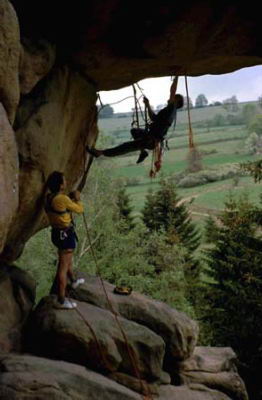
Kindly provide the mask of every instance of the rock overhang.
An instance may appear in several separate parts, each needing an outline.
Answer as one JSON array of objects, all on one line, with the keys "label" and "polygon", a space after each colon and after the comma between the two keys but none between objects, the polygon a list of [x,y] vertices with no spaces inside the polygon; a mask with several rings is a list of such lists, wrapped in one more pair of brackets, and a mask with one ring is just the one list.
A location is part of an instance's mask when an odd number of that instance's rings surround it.
[{"label": "rock overhang", "polygon": [[180,3],[168,0],[159,3],[115,0],[97,1],[93,0],[87,1],[81,0],[56,4],[50,1],[29,2],[22,0],[11,0],[19,17],[22,36],[45,39],[57,46],[57,63],[68,62],[88,79],[95,84],[98,90],[108,90],[117,89],[145,78],[180,74],[193,76],[228,73],[241,68],[261,64],[262,62],[262,30],[260,19],[259,4],[248,5],[238,1],[191,1]]}]

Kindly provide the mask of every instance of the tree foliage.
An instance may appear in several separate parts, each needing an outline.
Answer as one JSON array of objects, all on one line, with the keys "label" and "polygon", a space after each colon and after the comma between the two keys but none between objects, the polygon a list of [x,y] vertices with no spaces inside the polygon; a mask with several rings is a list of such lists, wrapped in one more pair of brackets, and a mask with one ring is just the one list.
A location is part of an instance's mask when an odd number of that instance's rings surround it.
[{"label": "tree foliage", "polygon": [[142,211],[143,220],[150,233],[157,232],[162,232],[166,239],[166,243],[172,246],[179,246],[184,249],[184,261],[183,263],[185,276],[187,281],[187,295],[192,303],[195,296],[195,292],[200,276],[200,264],[198,260],[194,255],[195,250],[198,248],[200,241],[199,233],[192,221],[188,211],[184,203],[180,199],[177,194],[175,185],[170,179],[162,179],[160,183],[160,188],[156,193],[148,192],[146,199],[145,205]]},{"label": "tree foliage", "polygon": [[224,100],[223,101],[222,103],[224,108],[228,111],[233,112],[237,112],[239,110],[238,101],[237,97],[234,94],[233,96]]},{"label": "tree foliage", "polygon": [[113,117],[114,111],[113,107],[112,107],[108,104],[105,105],[101,107],[100,107],[98,116],[100,117],[98,118],[109,118]]},{"label": "tree foliage", "polygon": [[128,195],[124,186],[122,186],[117,190],[116,197],[117,213],[116,218],[119,219],[123,219],[127,228],[130,229],[134,228],[134,224],[132,214],[133,208],[130,203],[130,198]]},{"label": "tree foliage", "polygon": [[208,102],[208,101],[205,95],[203,94],[199,94],[196,99],[195,102],[195,107],[198,108],[199,108],[207,106]]},{"label": "tree foliage", "polygon": [[250,162],[246,163],[240,165],[241,169],[247,172],[253,177],[255,182],[260,182],[262,179],[262,159],[261,159],[254,162]]},{"label": "tree foliage", "polygon": [[160,182],[160,187],[158,191],[154,193],[152,192],[148,192],[146,199],[145,205],[142,211],[143,219],[144,223],[150,231],[161,231],[161,230],[167,234],[168,239],[174,243],[178,243],[183,244],[186,248],[192,252],[195,251],[199,244],[199,234],[195,226],[191,220],[189,213],[185,205],[178,196],[175,185],[172,180],[162,179]]},{"label": "tree foliage", "polygon": [[[232,346],[240,358],[241,362],[246,364],[253,372],[262,367],[262,354],[261,347],[262,333],[261,329],[262,319],[262,299],[261,295],[262,287],[262,239],[260,230],[252,212],[254,207],[246,198],[236,201],[232,198],[226,203],[226,207],[217,224],[209,222],[209,238],[213,246],[206,253],[208,266],[206,273],[209,277],[208,283],[205,289],[202,302],[202,318],[212,335],[214,344],[222,346]],[[214,232],[210,236],[210,228]],[[260,208],[260,216],[262,211]]]}]

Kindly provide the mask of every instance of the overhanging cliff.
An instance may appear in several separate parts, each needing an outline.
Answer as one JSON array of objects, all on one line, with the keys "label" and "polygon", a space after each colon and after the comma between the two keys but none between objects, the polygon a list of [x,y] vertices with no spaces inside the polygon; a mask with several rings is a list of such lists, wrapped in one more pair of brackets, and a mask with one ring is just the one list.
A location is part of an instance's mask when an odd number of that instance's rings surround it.
[{"label": "overhanging cliff", "polygon": [[243,4],[237,1],[191,1],[180,3],[168,0],[160,3],[116,0],[60,2],[48,1],[0,0],[0,101],[3,106],[0,110],[0,120],[2,144],[0,166],[1,214],[0,225],[1,237],[0,244],[1,260],[11,261],[17,258],[27,240],[37,231],[46,225],[43,207],[44,183],[49,173],[55,169],[65,171],[70,188],[77,183],[88,163],[88,157],[85,152],[86,144],[92,145],[97,138],[96,115],[96,93],[100,90],[117,89],[144,78],[178,74],[195,76],[205,74],[219,74],[262,63],[262,41],[259,5]]}]

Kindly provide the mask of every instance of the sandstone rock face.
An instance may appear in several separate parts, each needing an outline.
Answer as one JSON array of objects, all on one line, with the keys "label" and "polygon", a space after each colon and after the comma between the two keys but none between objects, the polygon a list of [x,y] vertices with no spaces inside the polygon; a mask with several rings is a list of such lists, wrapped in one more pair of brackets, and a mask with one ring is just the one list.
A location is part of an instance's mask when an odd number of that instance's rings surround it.
[{"label": "sandstone rock face", "polygon": [[18,155],[15,137],[13,130],[9,122],[5,110],[0,102],[0,194],[0,237],[0,253],[3,248],[9,229],[18,207],[18,175],[19,171],[18,166]]},{"label": "sandstone rock face", "polygon": [[[35,4],[28,5],[26,0],[13,0],[20,22],[22,35],[38,35],[55,43],[62,59],[69,60],[102,90],[116,89],[127,85],[146,77],[180,74],[197,75],[226,73],[240,68],[262,63],[261,42],[261,26],[259,4],[248,7],[247,4],[232,0],[225,2],[215,0],[211,3],[207,1],[190,1],[178,3],[170,0],[163,3],[152,2],[149,7],[147,2],[106,0],[101,3],[93,0],[87,2],[79,1],[75,7],[69,2],[64,5],[62,15],[60,7],[50,0],[40,0]],[[33,16],[30,27],[28,25],[29,15]],[[68,28],[75,22],[74,30]],[[56,27],[59,20],[59,28]]]},{"label": "sandstone rock face", "polygon": [[28,94],[41,79],[46,76],[53,66],[55,61],[55,47],[46,41],[40,40],[33,42],[29,39],[24,38],[21,49],[21,57],[19,71],[19,76],[20,90],[21,94]]},{"label": "sandstone rock face", "polygon": [[16,267],[7,267],[1,264],[0,271],[0,294],[1,292],[0,301],[0,352],[20,351],[22,346],[21,340],[22,334],[22,329],[25,323],[29,313],[33,306],[35,295],[35,283],[29,275]]},{"label": "sandstone rock face", "polygon": [[[166,355],[174,360],[182,360],[188,358],[192,353],[196,344],[198,336],[198,328],[197,324],[183,313],[179,312],[162,302],[155,301],[139,293],[133,292],[131,296],[121,296],[113,294],[114,286],[104,281],[105,287],[111,303],[115,311],[126,318],[146,326],[163,338],[167,346]],[[73,293],[73,297],[81,301],[85,301],[102,308],[111,309],[108,303],[99,278],[89,276],[85,276],[85,284],[80,287]]]},{"label": "sandstone rock face", "polygon": [[100,399],[109,400],[141,400],[141,396],[107,378],[78,365],[61,361],[54,361],[27,355],[9,355],[0,353],[0,396],[1,400],[34,400],[32,399],[43,400],[49,399],[56,400],[96,400]]},{"label": "sandstone rock face", "polygon": [[229,396],[234,400],[247,400],[248,398],[244,383],[238,374],[236,368],[236,355],[231,348],[201,347],[196,347],[193,356],[189,359],[184,361],[180,366],[181,376],[185,384],[197,383],[202,384],[210,388],[223,392]]},{"label": "sandstone rock face", "polygon": [[[43,299],[33,314],[30,326],[30,332],[29,343],[33,343],[30,350],[39,355],[51,358],[61,359],[88,366],[96,370],[103,369],[111,371],[121,371],[134,375],[133,365],[129,358],[125,340],[111,312],[86,303],[78,302],[78,310],[81,314],[75,311],[71,312],[56,309],[56,299],[49,297]],[[135,355],[141,376],[153,380],[161,377],[165,346],[162,338],[147,328],[125,319],[119,318],[120,323],[127,337],[131,352]]]},{"label": "sandstone rock face", "polygon": [[19,86],[18,75],[20,51],[20,37],[18,20],[15,12],[8,0],[0,0],[0,102],[2,102],[6,111],[10,122],[13,123],[15,116],[16,110],[19,100]]},{"label": "sandstone rock face", "polygon": [[[15,267],[1,265],[0,281],[1,298],[0,303],[0,398],[4,400],[37,399],[93,399],[138,399],[144,396],[149,400],[248,400],[244,385],[237,373],[235,353],[229,348],[213,348],[197,347],[189,359],[187,353],[181,352],[182,361],[170,352],[170,348],[179,348],[182,339],[175,333],[179,330],[184,336],[188,331],[182,327],[189,324],[186,318],[180,318],[177,311],[169,309],[169,326],[160,314],[165,314],[164,306],[137,293],[124,297],[110,293],[111,285],[105,282],[107,292],[113,305],[117,312],[102,306],[105,294],[100,292],[94,280],[93,299],[89,290],[90,303],[95,298],[99,306],[76,300],[78,307],[74,310],[62,310],[58,308],[56,296],[44,297],[28,318],[34,300],[35,284],[27,274]],[[167,372],[164,360],[168,351],[175,370],[171,377]],[[22,351],[32,354],[10,355],[10,351]],[[80,296],[81,290],[76,290],[75,297]],[[172,346],[164,343],[172,338]],[[139,312],[139,323],[132,320],[137,318]],[[186,343],[188,337],[184,337],[182,342]],[[158,313],[159,320],[153,312]],[[127,315],[120,314],[120,310]],[[165,334],[170,330],[170,335]],[[179,376],[181,380],[178,386]]]},{"label": "sandstone rock face", "polygon": [[62,68],[54,71],[51,77],[41,86],[34,89],[32,96],[26,97],[22,100],[17,116],[15,126],[20,159],[19,196],[19,210],[9,232],[9,239],[2,256],[3,260],[9,262],[15,259],[21,252],[26,241],[37,231],[47,225],[46,217],[43,209],[45,190],[45,183],[48,176],[54,170],[63,171],[67,179],[69,191],[84,173],[88,159],[85,149],[85,145],[95,140],[97,134],[96,125],[96,109],[94,105],[96,97],[94,87],[88,83],[77,73],[73,72],[68,68]]},{"label": "sandstone rock face", "polygon": [[[106,296],[99,278],[79,274],[85,276],[86,282],[75,290],[70,289],[70,295],[78,305],[76,310],[60,310],[55,295],[43,298],[31,315],[25,334],[26,351],[37,356],[67,361],[85,366],[103,374],[117,383],[145,396],[149,393],[157,399],[166,400],[181,399],[190,400],[247,400],[245,386],[237,373],[235,353],[229,348],[222,349],[199,347],[195,347],[198,332],[196,324],[183,314],[162,303],[133,292],[128,296],[113,294],[113,285],[103,281],[107,296]],[[110,304],[105,300],[108,295]]]},{"label": "sandstone rock face", "polygon": [[185,386],[181,386],[177,387],[169,385],[160,387],[159,392],[159,399],[164,400],[231,400],[231,398],[224,394],[215,390],[211,390],[204,386],[200,385],[192,385],[191,387]]}]

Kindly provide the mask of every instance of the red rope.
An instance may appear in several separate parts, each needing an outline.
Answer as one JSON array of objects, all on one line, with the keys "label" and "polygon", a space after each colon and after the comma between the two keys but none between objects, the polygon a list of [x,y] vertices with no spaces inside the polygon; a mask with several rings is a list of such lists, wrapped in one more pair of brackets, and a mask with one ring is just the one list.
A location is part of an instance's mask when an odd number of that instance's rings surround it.
[{"label": "red rope", "polygon": [[156,141],[156,143],[152,153],[152,158],[151,167],[149,175],[153,179],[160,170],[162,165],[162,149],[160,143],[161,142]]}]

